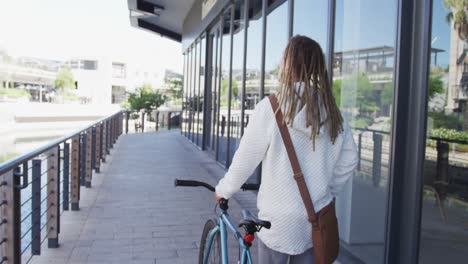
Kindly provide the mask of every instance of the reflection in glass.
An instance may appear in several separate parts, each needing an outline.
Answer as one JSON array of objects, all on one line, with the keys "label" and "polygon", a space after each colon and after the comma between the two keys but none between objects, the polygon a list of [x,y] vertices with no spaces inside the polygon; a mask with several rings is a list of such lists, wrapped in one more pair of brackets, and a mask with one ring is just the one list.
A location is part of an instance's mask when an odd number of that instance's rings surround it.
[{"label": "reflection in glass", "polygon": [[261,100],[260,88],[261,66],[261,56],[260,56],[262,48],[262,14],[261,5],[259,6],[254,6],[250,14],[248,25],[247,49],[246,68],[246,89],[245,87],[246,92],[244,105],[245,109],[245,115],[244,126],[247,126],[256,104]]},{"label": "reflection in glass", "polygon": [[244,35],[245,25],[244,21],[245,17],[244,10],[244,1],[238,1],[235,6],[236,14],[233,21],[234,30],[233,35],[233,54],[232,62],[231,103],[230,128],[229,132],[230,138],[230,148],[229,163],[231,162],[240,141],[241,125],[242,92],[243,74],[243,65],[244,43]]},{"label": "reflection in glass", "polygon": [[[428,113],[426,151],[423,179],[423,194],[420,251],[419,263],[429,264],[436,263],[465,263],[468,256],[467,246],[468,242],[468,111],[467,103],[468,95],[466,88],[468,84],[468,58],[466,53],[468,49],[466,29],[459,34],[458,29],[463,27],[463,23],[457,24],[452,18],[448,24],[445,16],[455,11],[454,6],[443,7],[444,0],[433,0],[431,56],[428,95]],[[465,11],[468,6],[465,2]],[[465,21],[464,28],[468,26]]]},{"label": "reflection in glass", "polygon": [[205,78],[204,74],[205,66],[205,60],[206,40],[203,36],[200,42],[200,47],[199,80],[198,92],[197,113],[197,128],[198,126],[197,133],[197,144],[202,147],[203,129],[203,114],[204,100]]},{"label": "reflection in glass", "polygon": [[220,128],[219,135],[218,159],[221,163],[226,164],[227,153],[228,135],[228,126],[229,88],[230,58],[231,50],[231,37],[230,33],[231,27],[231,9],[228,9],[223,16],[222,36],[221,41],[222,48],[221,53],[221,80],[220,103],[219,120],[218,120]]},{"label": "reflection in glass", "polygon": [[200,50],[201,45],[199,39],[196,43],[195,48],[195,52],[194,73],[194,88],[193,86],[194,93],[193,100],[194,106],[193,110],[194,120],[193,135],[193,139],[192,139],[195,144],[197,144],[199,136],[198,137],[199,121],[199,104],[200,100],[199,96],[200,88],[199,86],[200,82],[200,64],[201,48]]},{"label": "reflection in glass", "polygon": [[[275,93],[279,87],[278,74],[280,61],[287,44],[288,34],[288,1],[285,1],[268,14],[267,19],[266,45],[265,68],[265,75],[264,86],[265,96]],[[268,9],[274,8],[276,3],[281,0],[277,0],[270,5]]]},{"label": "reflection in glass", "polygon": [[181,131],[184,136],[186,136],[186,95],[187,95],[186,91],[187,85],[186,86],[187,76],[187,53],[184,53],[183,56],[183,81],[183,91],[182,102],[181,127]]},{"label": "reflection in glass", "polygon": [[360,160],[356,174],[337,198],[337,212],[342,246],[346,249],[341,252],[340,258],[344,264],[355,261],[359,263],[384,263],[384,257],[388,184],[389,172],[388,167],[389,161],[390,135],[392,120],[391,114],[394,86],[393,81],[396,32],[397,0],[373,0],[351,1],[337,0],[336,5],[336,21],[333,69],[333,88],[335,97],[343,115],[353,129]]},{"label": "reflection in glass", "polygon": [[188,81],[188,105],[189,109],[188,114],[188,133],[189,139],[192,139],[193,116],[193,88],[192,90],[193,82],[193,50],[194,49],[190,48],[189,52],[189,56]]},{"label": "reflection in glass", "polygon": [[324,0],[315,1],[305,0],[294,0],[294,8],[293,35],[303,35],[313,39],[320,44],[324,52],[327,53],[327,37],[328,15],[328,1]]}]

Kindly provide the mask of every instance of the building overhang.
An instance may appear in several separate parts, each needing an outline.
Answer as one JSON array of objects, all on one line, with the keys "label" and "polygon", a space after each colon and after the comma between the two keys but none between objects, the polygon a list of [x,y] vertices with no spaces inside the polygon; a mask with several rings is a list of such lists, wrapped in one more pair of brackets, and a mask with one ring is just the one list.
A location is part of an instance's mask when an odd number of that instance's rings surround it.
[{"label": "building overhang", "polygon": [[182,42],[183,23],[186,16],[193,4],[195,0],[185,0],[181,1],[167,0],[128,0],[129,16],[132,27],[140,28],[163,36],[178,42]]}]

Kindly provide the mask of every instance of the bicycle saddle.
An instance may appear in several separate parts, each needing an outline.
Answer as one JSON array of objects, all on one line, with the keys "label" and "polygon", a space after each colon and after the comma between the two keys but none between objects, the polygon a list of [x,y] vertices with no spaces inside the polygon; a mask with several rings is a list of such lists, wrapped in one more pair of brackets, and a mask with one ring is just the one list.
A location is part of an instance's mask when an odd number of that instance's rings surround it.
[{"label": "bicycle saddle", "polygon": [[257,232],[258,231],[263,227],[269,229],[270,229],[271,225],[272,224],[268,221],[261,220],[256,217],[253,215],[247,210],[243,210],[242,212],[243,220],[240,222],[239,227],[245,226],[248,229],[255,228]]}]

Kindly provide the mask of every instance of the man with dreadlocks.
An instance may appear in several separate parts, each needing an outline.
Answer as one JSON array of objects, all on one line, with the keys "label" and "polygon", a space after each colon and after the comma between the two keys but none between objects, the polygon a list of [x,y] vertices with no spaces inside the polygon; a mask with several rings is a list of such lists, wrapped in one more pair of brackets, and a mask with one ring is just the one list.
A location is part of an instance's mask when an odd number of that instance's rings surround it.
[{"label": "man with dreadlocks", "polygon": [[[284,52],[280,68],[280,88],[276,95],[283,117],[282,121],[286,123],[311,199],[317,212],[331,203],[354,172],[358,161],[356,146],[353,139],[352,131],[344,120],[334,99],[328,77],[323,51],[317,42],[304,36],[296,36],[291,38]],[[285,263],[289,260],[289,264],[313,263],[313,256],[311,236],[311,226],[297,185],[294,179],[291,164],[269,99],[265,98],[258,103],[228,171],[216,187],[216,198],[218,202],[222,198],[229,199],[252,174],[258,165],[262,162],[262,180],[257,199],[260,218],[271,222],[271,229],[262,229],[258,234],[261,241],[259,245],[259,263]]]}]

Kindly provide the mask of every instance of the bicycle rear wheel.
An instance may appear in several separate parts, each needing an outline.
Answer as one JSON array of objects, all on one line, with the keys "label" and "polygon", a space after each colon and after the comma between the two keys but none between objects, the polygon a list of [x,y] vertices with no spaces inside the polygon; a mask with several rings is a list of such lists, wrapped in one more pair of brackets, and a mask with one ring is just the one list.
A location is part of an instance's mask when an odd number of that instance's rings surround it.
[{"label": "bicycle rear wheel", "polygon": [[218,231],[213,238],[212,243],[210,248],[208,248],[208,241],[210,233],[217,225],[216,225],[215,221],[210,219],[205,224],[201,239],[199,255],[199,264],[204,264],[203,261],[204,255],[209,252],[209,256],[207,264],[221,264],[221,241],[220,234]]}]

